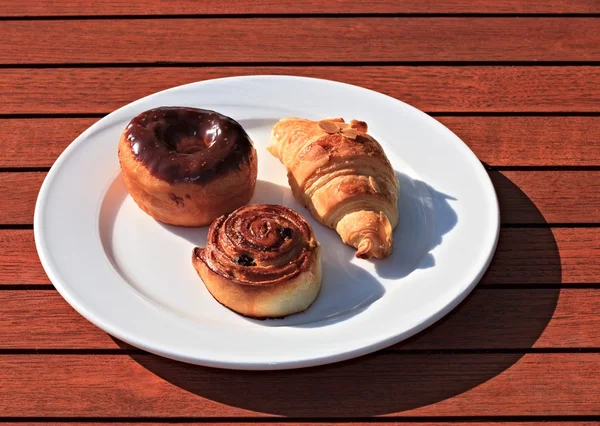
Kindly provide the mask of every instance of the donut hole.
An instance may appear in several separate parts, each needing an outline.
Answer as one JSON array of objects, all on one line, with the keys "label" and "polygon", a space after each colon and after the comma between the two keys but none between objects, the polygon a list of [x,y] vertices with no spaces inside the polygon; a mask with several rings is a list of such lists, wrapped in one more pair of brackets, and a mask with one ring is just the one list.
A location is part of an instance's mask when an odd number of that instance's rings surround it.
[{"label": "donut hole", "polygon": [[155,127],[154,132],[156,140],[160,141],[167,146],[170,151],[181,154],[192,154],[206,149],[212,145],[213,141],[203,136],[198,127],[190,123],[183,121],[171,122],[164,125]]}]

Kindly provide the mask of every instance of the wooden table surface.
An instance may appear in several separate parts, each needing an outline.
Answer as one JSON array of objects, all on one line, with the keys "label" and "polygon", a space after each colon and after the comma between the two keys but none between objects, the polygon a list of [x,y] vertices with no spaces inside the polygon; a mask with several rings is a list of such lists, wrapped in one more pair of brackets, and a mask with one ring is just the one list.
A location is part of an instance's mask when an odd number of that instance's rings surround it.
[{"label": "wooden table surface", "polygon": [[[263,0],[39,1],[0,0],[0,128],[4,136],[0,157],[0,422],[49,422],[107,421],[114,422],[380,422],[393,420],[407,422],[594,422],[600,412],[600,0],[445,0],[309,0]],[[159,358],[123,344],[84,320],[59,296],[42,269],[34,246],[32,217],[39,186],[58,155],[82,131],[109,112],[144,95],[185,83],[218,77],[267,73],[304,75],[338,80],[374,89],[410,103],[436,118],[458,134],[487,166],[500,198],[502,227],[498,251],[487,274],[469,298],[442,321],[409,341],[355,360],[317,368],[277,372],[234,372],[191,366]]]}]

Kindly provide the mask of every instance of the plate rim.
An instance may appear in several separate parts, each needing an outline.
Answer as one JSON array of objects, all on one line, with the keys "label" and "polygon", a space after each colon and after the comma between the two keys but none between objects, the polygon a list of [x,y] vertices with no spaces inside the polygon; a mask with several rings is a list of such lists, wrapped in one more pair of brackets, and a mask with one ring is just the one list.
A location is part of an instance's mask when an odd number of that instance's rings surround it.
[{"label": "plate rim", "polygon": [[[57,158],[51,167],[42,184],[36,200],[34,215],[34,237],[36,249],[43,268],[55,288],[64,299],[82,316],[97,327],[120,340],[157,355],[184,362],[212,367],[239,370],[272,370],[302,368],[342,361],[372,353],[409,338],[429,327],[449,313],[465,299],[477,285],[487,270],[494,256],[498,243],[500,231],[500,212],[498,198],[492,182],[482,163],[464,141],[442,123],[415,107],[391,96],[368,88],[333,80],[291,75],[275,75],[264,74],[260,75],[233,76],[192,82],[168,88],[137,99],[118,108],[101,118],[78,135]],[[274,362],[244,362],[227,360],[223,361],[198,357],[191,358],[163,350],[159,345],[150,345],[113,327],[93,313],[88,311],[88,307],[69,292],[68,287],[53,266],[50,254],[44,239],[42,221],[43,207],[55,175],[74,149],[90,134],[106,123],[105,119],[117,115],[122,111],[157,95],[225,80],[254,80],[276,79],[307,80],[315,82],[346,86],[390,99],[401,104],[416,113],[427,117],[430,123],[445,132],[451,134],[470,158],[470,163],[482,178],[481,183],[486,187],[486,191],[492,198],[494,208],[491,212],[495,226],[493,233],[493,242],[482,266],[468,284],[448,303],[434,314],[403,332],[396,332],[373,343],[356,348],[314,357],[305,357],[300,360]]]}]

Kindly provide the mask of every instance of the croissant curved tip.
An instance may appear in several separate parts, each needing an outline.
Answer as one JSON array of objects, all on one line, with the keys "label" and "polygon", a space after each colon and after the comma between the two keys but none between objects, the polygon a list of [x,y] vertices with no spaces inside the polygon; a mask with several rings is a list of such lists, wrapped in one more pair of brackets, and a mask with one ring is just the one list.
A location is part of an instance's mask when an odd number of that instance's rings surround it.
[{"label": "croissant curved tip", "polygon": [[382,259],[388,257],[391,253],[391,245],[386,242],[382,244],[379,244],[373,241],[369,238],[364,238],[358,245],[356,253],[356,257],[366,259],[375,258]]},{"label": "croissant curved tip", "polygon": [[369,254],[371,250],[372,244],[371,240],[369,239],[363,239],[359,244],[357,248],[356,255],[356,257],[361,258],[370,258]]},{"label": "croissant curved tip", "polygon": [[371,258],[377,258],[382,259],[387,257],[391,254],[392,248],[392,233],[393,229],[387,215],[380,211],[378,225],[375,233],[369,234],[363,238],[356,246],[357,250],[356,257],[368,259]]}]

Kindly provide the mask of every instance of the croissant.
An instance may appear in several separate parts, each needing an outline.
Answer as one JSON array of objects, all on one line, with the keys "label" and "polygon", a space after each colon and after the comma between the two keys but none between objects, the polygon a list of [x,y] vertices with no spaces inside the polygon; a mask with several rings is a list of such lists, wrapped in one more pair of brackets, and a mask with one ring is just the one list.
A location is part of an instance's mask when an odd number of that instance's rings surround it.
[{"label": "croissant", "polygon": [[379,143],[367,133],[367,123],[355,120],[346,124],[342,118],[325,119],[318,122],[299,118],[284,118],[273,127],[268,150],[284,164],[288,171],[288,180],[295,198],[310,210],[313,216],[323,224],[337,231],[344,243],[357,248],[356,256],[362,258],[384,258],[390,255],[392,248],[392,232],[398,222],[397,204],[399,185],[395,172]]}]

